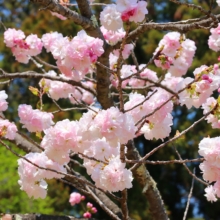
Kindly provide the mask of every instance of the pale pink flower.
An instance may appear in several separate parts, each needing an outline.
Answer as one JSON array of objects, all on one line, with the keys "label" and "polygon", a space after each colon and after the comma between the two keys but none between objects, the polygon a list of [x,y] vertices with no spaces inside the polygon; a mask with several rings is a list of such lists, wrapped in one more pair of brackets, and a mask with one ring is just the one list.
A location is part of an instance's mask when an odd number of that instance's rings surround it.
[{"label": "pale pink flower", "polygon": [[141,22],[144,20],[146,14],[148,14],[148,10],[146,9],[147,5],[147,2],[143,1],[138,1],[136,6],[133,9],[132,7],[126,11],[122,12],[122,20],[124,20],[123,17],[126,13],[126,17],[125,22],[126,20],[133,21],[136,23]]},{"label": "pale pink flower", "polygon": [[25,39],[25,35],[23,31],[19,30],[17,30],[9,28],[10,29],[7,29],[4,33],[4,43],[5,43],[7,47],[11,47],[11,48],[17,45],[18,43],[18,42],[22,41],[23,42],[24,37]]},{"label": "pale pink flower", "polygon": [[14,140],[17,130],[17,128],[15,124],[8,121],[9,120],[3,119],[5,120],[1,119],[0,120],[0,136],[10,140]]},{"label": "pale pink flower", "polygon": [[[52,99],[57,100],[61,98],[68,98],[71,93],[75,93],[75,87],[69,84],[64,82],[51,80],[47,79],[44,79],[39,82],[39,84],[42,88],[42,82],[44,86],[47,89],[49,94]],[[49,76],[55,77],[57,76],[56,72],[51,70],[47,73],[45,74]],[[60,75],[61,77],[64,75]]]},{"label": "pale pink flower", "polygon": [[41,147],[45,148],[45,153],[48,157],[49,158],[59,163],[60,164],[68,163],[70,158],[69,157],[69,151],[73,149],[76,153],[77,151],[78,137],[77,133],[79,128],[78,123],[73,121],[71,123],[67,118],[66,120],[60,121],[56,123],[54,127],[51,127],[45,130],[44,131],[45,135],[41,143]]},{"label": "pale pink flower", "polygon": [[32,109],[32,106],[24,104],[18,106],[18,114],[20,118],[20,122],[24,125],[22,126],[26,128],[31,132],[40,132],[48,128],[54,124],[53,120],[52,122],[53,117],[52,113],[43,112],[37,109],[35,110]]},{"label": "pale pink flower", "polygon": [[47,33],[42,36],[42,40],[43,44],[47,51],[48,52],[52,51],[51,50],[52,45],[53,45],[56,40],[60,40],[64,37],[63,36],[61,33],[55,32],[51,32],[53,33]]},{"label": "pale pink flower", "polygon": [[[129,96],[129,101],[125,103],[124,108],[128,113],[128,114],[132,115],[133,118],[136,124],[144,115],[146,115],[147,114],[145,109],[143,107],[143,103],[145,99],[146,98],[142,95],[137,93],[130,93]],[[137,107],[133,108],[134,106],[138,106]],[[130,109],[133,109],[129,111],[127,111]]]},{"label": "pale pink flower", "polygon": [[172,120],[173,118],[171,114],[167,114],[167,115],[164,119],[164,120],[159,123],[151,123],[150,121],[145,123],[141,129],[140,132],[142,134],[144,134],[144,136],[147,140],[151,140],[155,138],[156,139],[162,139],[162,140],[170,135],[171,129],[172,124],[173,126],[173,122]]},{"label": "pale pink flower", "polygon": [[2,90],[1,92],[0,90],[0,112],[7,110],[8,106],[8,102],[5,100],[9,97],[8,96],[5,91],[6,90]]},{"label": "pale pink flower", "polygon": [[132,183],[131,183],[133,179],[131,171],[125,168],[125,164],[123,163],[121,163],[121,161],[119,157],[114,157],[116,158],[111,159],[108,165],[106,165],[104,169],[99,172],[101,172],[100,179],[101,188],[108,191],[113,192],[121,191],[125,189],[128,189],[132,187]]},{"label": "pale pink flower", "polygon": [[22,48],[17,47],[13,47],[12,49],[11,47],[11,50],[13,54],[14,55],[16,60],[21,63],[27,64],[29,61],[30,57],[27,53],[27,50]]},{"label": "pale pink flower", "polygon": [[[123,59],[126,59],[130,56],[131,52],[134,48],[133,44],[125,44],[123,50],[122,51],[122,55]],[[115,56],[119,57],[119,49],[113,51],[114,55],[117,55]]]},{"label": "pale pink flower", "polygon": [[37,35],[30,34],[32,35],[27,36],[26,40],[25,40],[27,44],[29,47],[27,54],[31,56],[35,56],[41,53],[43,45],[42,41],[40,41],[42,40],[38,38]]},{"label": "pale pink flower", "polygon": [[115,45],[118,41],[122,40],[125,35],[125,32],[123,28],[121,28],[116,31],[107,30],[104,26],[101,26],[100,29],[103,34],[104,37],[107,42],[111,45]]},{"label": "pale pink flower", "polygon": [[210,33],[211,31],[211,35],[209,37],[208,42],[209,48],[217,52],[218,51],[220,50],[220,23],[217,28],[211,28]]},{"label": "pale pink flower", "polygon": [[122,144],[126,144],[128,140],[132,139],[135,136],[136,128],[132,117],[128,114],[120,112],[118,108],[113,107],[109,108],[110,109],[100,111],[94,120],[95,125],[99,128],[101,135],[105,137],[107,141],[114,142],[119,142]]},{"label": "pale pink flower", "polygon": [[115,4],[111,4],[104,8],[104,9],[100,14],[100,19],[101,25],[105,27],[107,30],[116,31],[117,31],[123,27],[123,23],[121,17],[121,13],[117,11],[116,6]]},{"label": "pale pink flower", "polygon": [[44,179],[61,178],[63,178],[66,172],[65,168],[62,166],[48,159],[44,152],[42,153],[30,153],[26,155],[25,154],[25,158],[29,160],[33,163],[41,167],[45,168],[49,168],[54,170],[60,172],[64,173],[64,175],[60,174],[55,173],[57,172],[48,171],[44,169],[41,169],[35,166],[22,158],[18,160],[18,171],[20,178],[18,182],[21,187],[20,189],[25,191],[28,195],[30,197],[39,198],[43,198],[43,200],[46,196],[47,190],[47,184]]},{"label": "pale pink flower", "polygon": [[205,195],[208,201],[212,202],[216,202],[217,200],[215,193],[215,190],[212,185],[209,185],[209,186],[205,188],[205,193],[206,191]]},{"label": "pale pink flower", "polygon": [[206,181],[212,183],[210,182],[217,181],[219,177],[219,175],[220,169],[215,166],[214,166],[210,163],[207,161],[205,161],[199,165],[199,167],[201,170],[203,174],[203,179]]}]

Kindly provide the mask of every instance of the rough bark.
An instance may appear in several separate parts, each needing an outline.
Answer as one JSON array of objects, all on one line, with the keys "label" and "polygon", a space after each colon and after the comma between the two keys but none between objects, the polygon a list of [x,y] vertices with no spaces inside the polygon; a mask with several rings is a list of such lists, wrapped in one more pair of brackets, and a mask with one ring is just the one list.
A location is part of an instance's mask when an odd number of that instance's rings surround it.
[{"label": "rough bark", "polygon": [[[142,193],[145,195],[149,204],[151,213],[152,215],[152,220],[165,220],[169,219],[166,212],[164,203],[162,199],[159,191],[156,185],[156,183],[151,176],[148,171],[145,165],[144,164],[140,164],[140,166],[136,169],[132,171],[133,173],[134,178],[136,179],[143,189]],[[138,160],[141,158],[138,151],[137,150],[134,145],[134,141],[129,141],[128,145],[127,146],[128,150],[127,151],[127,158],[131,160]]]},{"label": "rough bark", "polygon": [[[111,96],[109,87],[110,85],[110,74],[106,69],[101,66],[97,66],[96,74],[97,86],[97,99],[101,105],[104,109],[107,109],[114,105]],[[97,60],[101,63],[106,66],[109,66],[109,54],[111,50],[110,46],[106,43],[102,34],[99,27],[90,26],[92,27],[85,29],[88,34],[93,37],[97,37],[103,40],[104,44],[104,54]],[[92,12],[87,0],[77,0],[77,1],[81,14],[87,18],[91,18],[92,14]]]}]

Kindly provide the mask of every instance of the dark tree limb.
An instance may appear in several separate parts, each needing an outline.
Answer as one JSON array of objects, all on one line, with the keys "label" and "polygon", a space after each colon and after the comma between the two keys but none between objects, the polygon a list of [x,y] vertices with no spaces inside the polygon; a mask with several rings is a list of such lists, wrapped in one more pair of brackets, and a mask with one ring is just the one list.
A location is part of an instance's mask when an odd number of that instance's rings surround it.
[{"label": "dark tree limb", "polygon": [[[96,74],[97,80],[97,99],[101,105],[104,109],[110,108],[113,104],[113,100],[112,100],[109,87],[110,87],[110,73],[102,66],[98,65],[97,68]],[[97,37],[103,40],[104,44],[104,54],[97,60],[105,66],[109,66],[109,55],[113,48],[109,45],[106,42],[101,32],[99,27],[90,26],[90,28],[85,29],[88,34],[93,37]],[[81,14],[87,18],[91,19],[92,15],[93,15],[90,6],[87,1],[88,0],[77,0],[78,6],[80,10]]]},{"label": "dark tree limb", "polygon": [[7,79],[24,78],[31,78],[42,79],[42,78],[51,80],[56,81],[64,82],[69,84],[73,86],[77,86],[91,93],[96,96],[96,92],[94,90],[87,86],[82,84],[83,83],[72,80],[64,78],[57,76],[52,76],[35,72],[34,71],[30,71],[13,73],[7,73],[3,70],[0,67],[0,72],[4,73],[1,76],[0,74],[0,79]]},{"label": "dark tree limb", "polygon": [[[134,177],[138,182],[143,189],[142,193],[145,195],[149,204],[152,217],[152,220],[165,220],[169,219],[166,212],[164,203],[162,199],[159,191],[156,185],[156,183],[151,176],[143,163],[136,169],[132,171]],[[127,145],[128,150],[127,151],[127,155],[126,155],[128,159],[137,160],[141,158],[138,151],[137,150],[134,145],[134,141],[130,141]]]},{"label": "dark tree limb", "polygon": [[[194,19],[190,19],[186,21],[177,22],[159,23],[152,22],[146,23],[137,27],[134,31],[130,32],[127,39],[130,41],[134,40],[139,36],[145,32],[152,29],[162,31],[176,31],[182,33],[186,33],[193,30],[200,29],[208,29],[216,27],[214,23],[212,18],[207,18],[207,16],[202,17],[204,18],[198,19],[196,22]],[[216,15],[216,20],[217,18],[219,22],[220,20],[220,15]]]},{"label": "dark tree limb", "polygon": [[90,28],[93,25],[91,20],[80,15],[76,12],[71,10],[70,9],[59,4],[57,0],[30,0],[30,2],[38,4],[42,6],[41,10],[45,9],[45,10],[47,9],[51,11],[56,12],[66,17],[71,20],[73,20],[74,23],[81,26],[84,29]]}]

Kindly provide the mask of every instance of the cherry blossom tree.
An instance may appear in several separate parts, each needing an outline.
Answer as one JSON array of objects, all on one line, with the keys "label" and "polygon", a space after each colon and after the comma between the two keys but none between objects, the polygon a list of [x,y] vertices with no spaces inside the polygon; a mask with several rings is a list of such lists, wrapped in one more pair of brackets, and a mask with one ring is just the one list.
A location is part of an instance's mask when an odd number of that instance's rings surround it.
[{"label": "cherry blossom tree", "polygon": [[[39,72],[30,70],[26,72],[8,73],[1,68],[0,79],[8,81],[17,78],[34,78],[39,80],[38,87],[29,87],[30,91],[39,99],[36,109],[28,103],[19,105],[18,110],[19,121],[9,122],[2,112],[0,121],[1,135],[0,144],[18,156],[18,169],[20,189],[25,191],[29,197],[45,199],[47,192],[47,180],[55,178],[75,187],[79,192],[95,201],[107,214],[112,219],[130,219],[127,205],[128,190],[132,190],[134,178],[139,184],[148,203],[152,218],[157,220],[170,219],[166,207],[155,182],[145,164],[162,164],[176,163],[184,165],[193,179],[205,185],[204,193],[208,201],[215,202],[220,197],[219,158],[219,137],[204,137],[198,147],[198,154],[202,157],[184,160],[176,149],[178,159],[167,161],[153,161],[148,158],[169,144],[176,141],[205,119],[214,128],[219,129],[220,100],[215,94],[220,91],[220,80],[219,59],[212,66],[203,65],[196,68],[192,77],[187,76],[187,72],[192,63],[198,45],[192,40],[187,37],[187,32],[197,29],[210,29],[210,36],[208,42],[210,49],[218,52],[220,48],[220,34],[219,15],[212,14],[212,9],[217,2],[210,1],[210,10],[207,11],[198,5],[172,0],[176,5],[184,5],[199,11],[205,15],[199,18],[167,23],[156,23],[148,19],[148,3],[143,0],[117,0],[108,5],[86,0],[77,0],[75,4],[71,4],[67,1],[49,0],[30,0],[29,4],[33,4],[41,10],[48,10],[48,16],[56,16],[63,20],[68,19],[83,28],[74,36],[64,36],[59,32],[46,33],[39,37],[34,33],[28,36],[21,30],[5,26],[4,39],[5,46],[10,49],[16,61],[28,65],[31,59],[39,69]],[[135,51],[136,43],[143,33],[152,29],[166,32],[149,60],[143,64],[139,64]],[[174,106],[202,109],[204,116],[192,124],[186,129],[172,135],[173,117]],[[161,140],[161,144],[143,156],[140,155],[134,141],[141,136],[150,141],[154,139]],[[81,112],[81,118],[77,120],[71,120],[67,118],[57,119],[57,112],[76,111]],[[200,167],[204,180],[200,179],[185,165],[189,162],[200,162]],[[6,111],[10,105],[7,101],[8,95],[3,89],[0,93],[0,112]],[[58,110],[52,112],[45,108],[45,95],[52,101]],[[56,66],[44,61],[40,58],[42,53],[51,53]],[[84,217],[88,218],[98,210],[89,202]],[[83,200],[81,194],[71,194],[70,203],[75,204]],[[85,168],[89,178],[77,172],[73,163]],[[9,144],[14,144],[27,153],[25,156],[19,155]],[[63,108],[59,102],[61,98],[72,104],[72,108]],[[92,6],[99,6],[102,10],[99,17],[94,16]],[[30,138],[30,133],[36,134],[37,141]],[[71,9],[72,5],[78,7],[79,13]],[[148,67],[154,64],[159,73]],[[30,215],[28,219],[38,219],[36,215]],[[76,155],[81,159],[82,163],[74,160]],[[66,219],[66,217],[54,217],[52,219]],[[183,218],[186,219],[188,204]],[[42,220],[50,217],[41,215]],[[18,125],[22,125],[22,130],[17,129]],[[51,68],[47,72],[44,67]],[[190,191],[188,203],[192,195]]]}]

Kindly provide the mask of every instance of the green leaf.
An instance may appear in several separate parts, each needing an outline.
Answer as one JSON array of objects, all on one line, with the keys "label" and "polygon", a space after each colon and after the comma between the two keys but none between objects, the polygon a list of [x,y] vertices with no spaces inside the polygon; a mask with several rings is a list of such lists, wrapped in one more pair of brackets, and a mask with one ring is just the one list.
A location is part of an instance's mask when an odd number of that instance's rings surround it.
[{"label": "green leaf", "polygon": [[32,93],[33,94],[36,96],[39,96],[39,90],[38,89],[31,86],[29,86],[29,89]]}]

